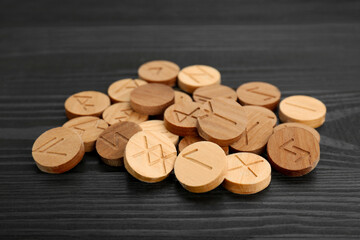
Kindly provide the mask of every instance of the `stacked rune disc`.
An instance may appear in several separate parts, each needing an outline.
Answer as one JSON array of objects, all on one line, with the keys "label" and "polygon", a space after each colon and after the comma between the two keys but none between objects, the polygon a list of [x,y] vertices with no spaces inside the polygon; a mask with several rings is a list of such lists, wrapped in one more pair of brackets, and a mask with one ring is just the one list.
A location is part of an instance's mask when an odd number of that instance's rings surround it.
[{"label": "stacked rune disc", "polygon": [[[49,173],[63,173],[75,167],[82,159],[85,153],[96,150],[103,163],[115,167],[124,166],[128,173],[140,181],[152,183],[162,181],[173,172],[181,185],[190,192],[198,193],[207,192],[221,185],[231,192],[239,194],[253,194],[261,191],[268,187],[271,181],[271,168],[288,176],[302,176],[312,171],[317,165],[320,159],[320,134],[314,129],[325,123],[326,107],[322,102],[312,97],[300,95],[286,97],[281,101],[281,92],[275,85],[263,82],[253,82],[241,83],[236,90],[221,84],[221,74],[217,69],[204,65],[188,66],[182,69],[175,63],[163,60],[146,62],[138,68],[138,79],[126,78],[114,82],[109,86],[107,95],[96,91],[85,91],[73,94],[65,102],[65,113],[69,120],[63,126],[48,130],[37,138],[32,149],[33,158],[41,171]],[[274,111],[279,109],[280,125]],[[182,91],[172,89],[177,85]]]}]

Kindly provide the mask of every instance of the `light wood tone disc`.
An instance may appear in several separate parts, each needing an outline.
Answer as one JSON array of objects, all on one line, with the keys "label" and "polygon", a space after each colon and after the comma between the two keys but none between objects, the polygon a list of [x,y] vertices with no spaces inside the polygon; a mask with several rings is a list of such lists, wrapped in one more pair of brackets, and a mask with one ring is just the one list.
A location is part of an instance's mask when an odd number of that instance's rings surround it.
[{"label": "light wood tone disc", "polygon": [[239,140],[242,134],[245,130],[247,122],[247,117],[245,111],[241,105],[234,101],[222,98],[216,98],[218,99],[213,99],[201,105],[198,121],[197,127],[199,135],[206,140],[214,142],[221,146],[227,146]]},{"label": "light wood tone disc", "polygon": [[[178,145],[178,151],[180,152],[186,147],[196,142],[205,141],[204,139],[199,136],[185,136],[185,137],[181,139]],[[219,146],[224,150],[225,154],[229,154],[229,147],[227,146]]]},{"label": "light wood tone disc", "polygon": [[227,169],[227,162],[225,153],[219,146],[211,142],[201,141],[203,142],[197,142],[186,147],[179,155],[176,160],[174,170],[177,178],[184,188],[191,192],[200,193],[207,192],[212,190],[221,184],[224,179]]},{"label": "light wood tone disc", "polygon": [[119,122],[128,121],[138,123],[140,123],[148,120],[148,115],[144,115],[136,112],[132,109],[129,102],[125,102],[121,103],[117,103],[110,106],[103,112],[103,118],[107,123],[111,125],[115,124]]},{"label": "light wood tone disc", "polygon": [[279,117],[282,122],[296,122],[304,124],[314,128],[320,127],[325,121],[326,110],[326,106],[319,100],[315,98],[307,96],[299,95],[291,96],[286,98],[282,100],[279,106]]},{"label": "light wood tone disc", "polygon": [[130,102],[130,93],[136,88],[143,85],[147,84],[147,82],[139,79],[135,79],[127,78],[129,79],[125,79],[119,80],[111,84],[108,89],[108,94],[110,98],[113,103],[122,102]]},{"label": "light wood tone disc", "polygon": [[231,88],[223,85],[211,85],[213,86],[208,86],[197,88],[193,93],[193,97],[196,102],[204,103],[214,98],[221,97],[232,100],[236,101],[237,99],[237,95],[235,91]]},{"label": "light wood tone disc", "polygon": [[271,167],[267,160],[260,156],[252,153],[247,153],[238,153],[232,154],[227,156],[228,168],[223,185],[226,189],[234,193],[241,194],[253,194],[261,191],[265,189],[270,184],[271,178]]},{"label": "light wood tone disc", "polygon": [[151,131],[158,132],[165,135],[166,136],[176,145],[178,143],[179,137],[179,136],[172,133],[167,130],[164,124],[164,121],[160,120],[151,120],[139,124],[143,131]]},{"label": "light wood tone disc", "polygon": [[177,77],[178,74],[180,69],[178,65],[172,62],[164,60],[157,60],[153,61],[147,62],[140,66],[138,70],[138,74],[140,78],[151,83],[160,83],[165,84],[171,86],[175,85]]},{"label": "light wood tone disc", "polygon": [[93,116],[100,117],[102,113],[110,104],[110,100],[108,96],[100,92],[94,91],[84,91],[71,95],[65,102],[65,106],[66,116],[70,119],[77,117],[84,116]]},{"label": "light wood tone disc", "polygon": [[236,92],[240,103],[243,105],[252,105],[265,107],[273,111],[277,106],[280,100],[281,94],[280,90],[275,86],[271,84],[263,82],[249,82],[239,86]]},{"label": "light wood tone disc", "polygon": [[76,166],[82,159],[85,153],[84,145],[79,135],[73,131],[67,128],[63,127],[57,127],[49,130],[40,135],[36,140],[33,145],[32,150],[32,156],[36,163],[39,169],[44,172],[51,173],[62,173],[68,171]]},{"label": "light wood tone disc", "polygon": [[123,165],[123,160],[126,144],[127,146],[128,141],[132,136],[138,132],[142,131],[139,125],[133,122],[121,122],[113,125],[107,128],[99,137],[96,142],[96,149],[101,158],[105,164],[116,167]]},{"label": "light wood tone disc", "polygon": [[270,163],[276,170],[286,175],[293,176],[302,176],[312,171],[318,164],[320,157],[320,147],[318,142],[315,138],[312,133],[304,129],[296,127],[288,127],[276,131],[270,138],[267,145],[267,150]]},{"label": "light wood tone disc", "polygon": [[176,148],[169,138],[160,133],[149,131],[141,131],[133,136],[129,141],[126,147],[125,160],[124,158],[125,167],[130,174],[141,181],[152,183],[161,181],[167,177],[173,169],[177,153]]},{"label": "light wood tone disc", "polygon": [[178,75],[178,85],[180,88],[186,92],[190,93],[194,92],[194,90],[200,87],[208,86],[212,85],[216,85],[220,84],[221,80],[221,76],[219,71],[216,69],[212,67],[204,65],[194,65],[183,68]]},{"label": "light wood tone disc", "polygon": [[90,152],[94,150],[95,148],[95,143],[97,139],[103,131],[107,128],[108,128],[108,124],[103,120],[97,117],[87,116],[82,117],[74,118],[66,122],[63,126],[72,130],[79,134],[81,138],[84,143],[85,148],[85,152]]}]

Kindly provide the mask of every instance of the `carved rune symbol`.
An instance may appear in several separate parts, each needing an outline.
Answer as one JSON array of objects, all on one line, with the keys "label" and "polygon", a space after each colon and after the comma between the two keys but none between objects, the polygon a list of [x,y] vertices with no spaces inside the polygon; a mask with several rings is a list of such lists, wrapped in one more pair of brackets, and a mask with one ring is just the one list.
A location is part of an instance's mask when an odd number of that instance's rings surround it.
[{"label": "carved rune symbol", "polygon": [[138,87],[139,87],[139,85],[136,80],[131,80],[127,82],[118,88],[115,92],[116,93],[117,93],[124,89],[134,89]]},{"label": "carved rune symbol", "polygon": [[159,163],[162,165],[165,174],[167,173],[165,161],[170,158],[174,156],[176,156],[176,152],[171,153],[166,155],[164,151],[163,152],[163,147],[161,143],[155,145],[151,147],[149,147],[148,140],[147,136],[144,136],[144,139],[145,149],[133,155],[132,157],[137,157],[143,155],[147,161],[149,166],[152,166]]},{"label": "carved rune symbol", "polygon": [[158,74],[162,71],[162,67],[152,67],[148,69],[148,70],[152,72],[156,75],[160,75]]},{"label": "carved rune symbol", "polygon": [[287,102],[285,102],[285,104],[298,108],[299,108],[310,111],[315,112],[317,112],[317,110],[312,108],[296,104]]},{"label": "carved rune symbol", "polygon": [[261,95],[265,97],[263,100],[264,101],[266,101],[276,97],[272,95],[259,91],[258,92],[259,87],[253,87],[255,88],[246,89],[246,91],[251,92],[255,94]]},{"label": "carved rune symbol", "polygon": [[36,149],[32,151],[35,152],[50,154],[66,156],[67,155],[66,153],[56,152],[51,150],[52,148],[60,143],[65,140],[64,138],[60,138],[60,139],[57,137],[55,137],[51,139],[43,144],[39,147]]},{"label": "carved rune symbol", "polygon": [[287,141],[279,147],[282,149],[291,154],[297,157],[299,157],[294,161],[297,162],[300,160],[303,160],[308,159],[310,164],[311,164],[311,156],[310,152],[299,147],[294,144],[294,138],[291,138],[291,139]]},{"label": "carved rune symbol", "polygon": [[[117,120],[119,120],[119,122],[124,121],[125,119],[125,121],[130,118],[133,112],[133,110],[129,108],[125,109],[120,110],[119,115],[121,116],[114,118]],[[140,118],[139,114],[138,117],[139,118]]]},{"label": "carved rune symbol", "polygon": [[75,95],[74,97],[79,103],[83,108],[86,112],[87,111],[89,107],[94,107],[95,105],[87,102],[91,99],[92,99],[92,96],[77,96]]},{"label": "carved rune symbol", "polygon": [[101,136],[100,138],[105,142],[112,147],[112,148],[117,149],[119,148],[119,144],[120,138],[123,141],[127,142],[129,139],[125,136],[124,136],[118,132],[113,133],[106,134],[109,135],[113,134],[112,135],[112,139],[109,140],[109,138],[105,138],[105,136]]},{"label": "carved rune symbol", "polygon": [[71,126],[68,128],[74,128],[72,129],[78,130],[79,135],[81,136],[83,135],[85,131],[90,129],[95,128],[103,130],[105,130],[106,129],[99,126],[100,120],[95,119],[91,119],[93,120],[85,121]]},{"label": "carved rune symbol", "polygon": [[188,114],[181,111],[175,109],[174,112],[176,115],[179,122],[182,122],[189,117],[191,117],[197,119],[197,117],[198,117],[196,113],[197,113],[197,112],[200,108],[198,107],[193,110],[193,111]]},{"label": "carved rune symbol", "polygon": [[227,170],[230,171],[234,171],[232,170],[242,169],[244,167],[248,170],[256,177],[258,177],[256,173],[250,168],[251,165],[255,165],[259,163],[263,162],[263,160],[260,160],[252,162],[247,164],[241,159],[240,158],[239,156],[235,155],[234,156],[240,161],[241,165]]},{"label": "carved rune symbol", "polygon": [[237,122],[229,118],[223,116],[215,112],[213,108],[212,104],[209,100],[209,102],[207,102],[209,106],[209,109],[211,110],[205,109],[203,110],[207,113],[205,115],[198,117],[201,119],[206,118],[212,116],[216,117],[229,122],[235,125],[237,125]]},{"label": "carved rune symbol", "polygon": [[202,68],[203,67],[197,66],[193,66],[195,67],[199,70],[198,71],[197,73],[190,73],[183,71],[183,73],[187,75],[189,77],[194,81],[197,83],[201,83],[202,82],[202,78],[200,77],[204,77],[213,79],[215,77],[213,76]]},{"label": "carved rune symbol", "polygon": [[199,151],[197,150],[199,149],[194,149],[188,152],[183,154],[182,157],[191,161],[194,163],[195,163],[210,170],[212,170],[212,167],[192,157],[190,157],[188,156],[194,153]]},{"label": "carved rune symbol", "polygon": [[249,143],[249,139],[248,135],[250,131],[251,131],[257,127],[260,123],[258,120],[255,124],[248,128],[248,126],[245,130],[245,144],[248,145]]}]

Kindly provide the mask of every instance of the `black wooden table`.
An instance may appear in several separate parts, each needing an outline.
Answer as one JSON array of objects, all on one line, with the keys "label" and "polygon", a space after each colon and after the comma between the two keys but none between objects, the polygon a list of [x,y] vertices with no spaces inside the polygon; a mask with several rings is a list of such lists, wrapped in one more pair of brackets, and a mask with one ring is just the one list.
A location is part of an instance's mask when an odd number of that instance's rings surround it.
[{"label": "black wooden table", "polygon": [[[228,237],[240,238],[255,237],[360,237],[360,136],[359,131],[360,109],[360,1],[212,1],[199,0],[165,1],[29,1],[1,0],[0,5],[0,230],[0,239],[22,238],[27,239],[73,239],[82,237],[86,239],[117,239],[140,236],[151,239],[183,237],[205,238]],[[152,59],[166,59],[174,61],[182,67],[193,64],[207,64],[220,70],[224,84],[235,88],[245,81],[266,81],[279,87],[284,97],[298,93],[313,96],[326,103],[328,111],[325,124],[318,129],[321,134],[321,160],[315,171],[303,177],[295,178],[286,177],[274,171],[270,187],[258,194],[250,196],[235,195],[220,187],[206,194],[193,194],[184,190],[173,175],[161,183],[147,184],[135,180],[122,168],[112,168],[104,165],[95,153],[86,154],[82,162],[70,172],[59,175],[44,174],[37,169],[31,156],[31,148],[34,141],[45,130],[61,125],[66,121],[63,104],[67,97],[76,92],[86,90],[106,91],[109,84],[118,79],[136,77],[139,64]]]}]

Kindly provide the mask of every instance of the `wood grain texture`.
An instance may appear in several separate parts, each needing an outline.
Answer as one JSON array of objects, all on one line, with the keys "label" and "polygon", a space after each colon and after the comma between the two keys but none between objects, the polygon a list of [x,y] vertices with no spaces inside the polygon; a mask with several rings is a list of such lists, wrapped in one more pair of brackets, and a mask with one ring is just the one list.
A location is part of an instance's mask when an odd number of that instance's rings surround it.
[{"label": "wood grain texture", "polygon": [[[101,5],[94,1],[25,1],[3,0],[0,4],[0,219],[0,238],[5,239],[79,239],[122,239],[141,236],[145,239],[171,239],[189,237],[200,239],[232,237],[243,238],[338,237],[359,237],[360,165],[360,136],[358,130],[360,91],[360,5],[358,1],[277,1],[183,0],[180,4],[173,0],[155,1],[109,1]],[[313,96],[324,102],[327,107],[326,123],[317,129],[321,135],[321,160],[314,171],[300,178],[289,178],[273,170],[271,185],[260,193],[250,196],[237,196],[220,187],[206,194],[192,194],[183,189],[172,174],[162,182],[152,185],[142,183],[130,176],[124,168],[112,168],[102,163],[95,152],[87,153],[79,164],[69,172],[59,175],[44,174],[38,170],[31,156],[31,148],[34,141],[44,130],[63,125],[66,121],[63,104],[67,97],[74,93],[90,89],[106,92],[109,85],[118,79],[137,78],[137,69],[142,63],[156,59],[169,59],[183,67],[193,64],[206,64],[217,68],[222,73],[222,83],[235,89],[243,83],[250,81],[267,81],[279,87],[283,97],[298,94]]]}]

